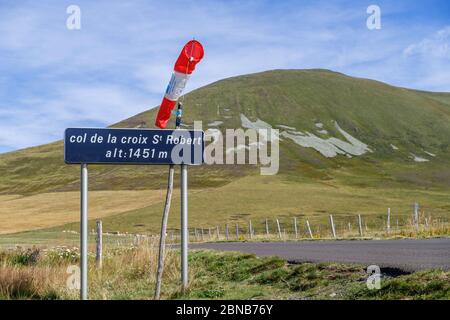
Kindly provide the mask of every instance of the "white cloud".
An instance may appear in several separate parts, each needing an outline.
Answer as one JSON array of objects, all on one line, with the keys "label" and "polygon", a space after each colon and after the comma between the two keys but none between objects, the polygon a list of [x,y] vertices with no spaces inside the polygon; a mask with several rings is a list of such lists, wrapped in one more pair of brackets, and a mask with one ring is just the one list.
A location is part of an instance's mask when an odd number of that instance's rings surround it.
[{"label": "white cloud", "polygon": [[12,109],[0,104],[0,121],[2,125],[2,133],[0,137],[0,146],[7,148],[21,148],[42,143],[44,141],[61,139],[65,127],[86,125],[105,126],[114,122],[118,119],[123,119],[148,109],[145,98],[125,88],[107,85],[93,85],[87,86],[67,83],[61,85],[57,92],[54,92],[51,98],[39,98],[32,96],[19,99],[17,108]]},{"label": "white cloud", "polygon": [[414,44],[409,45],[404,51],[404,54],[408,56],[420,55],[433,57],[436,58],[441,58],[450,59],[450,26],[448,26],[438,31],[430,37],[426,38],[419,42]]},{"label": "white cloud", "polygon": [[450,91],[450,26],[446,26],[419,41],[409,45],[403,50],[404,61],[407,61],[407,66],[411,66],[410,77],[410,86],[421,89],[426,89],[436,91]]}]

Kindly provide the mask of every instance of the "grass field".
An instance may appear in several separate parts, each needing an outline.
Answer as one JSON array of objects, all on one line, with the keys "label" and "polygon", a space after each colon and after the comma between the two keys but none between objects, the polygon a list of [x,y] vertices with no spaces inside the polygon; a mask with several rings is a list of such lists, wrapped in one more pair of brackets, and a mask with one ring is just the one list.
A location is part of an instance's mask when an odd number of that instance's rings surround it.
[{"label": "grass field", "polygon": [[[435,190],[427,188],[410,189],[391,186],[384,189],[346,185],[329,180],[318,183],[293,181],[291,177],[279,176],[247,176],[219,188],[197,189],[190,190],[189,205],[189,227],[192,241],[200,241],[200,235],[194,237],[194,228],[199,233],[201,228],[205,233],[202,241],[216,241],[216,228],[218,227],[223,241],[227,223],[230,233],[230,240],[235,240],[235,225],[239,226],[239,240],[250,240],[248,232],[250,221],[257,240],[280,240],[277,231],[276,218],[280,223],[283,239],[294,239],[293,218],[297,219],[299,238],[309,238],[306,227],[306,219],[310,224],[315,239],[331,238],[329,216],[333,215],[338,238],[359,238],[358,225],[358,214],[362,217],[365,238],[450,236],[447,194],[439,189]],[[5,233],[0,237],[0,247],[43,245],[48,247],[60,245],[79,246],[79,194],[75,192],[59,192],[32,196],[1,196],[7,205],[1,209],[5,214],[2,226],[3,230],[18,230]],[[106,238],[115,243],[131,243],[133,234],[158,235],[160,227],[164,190],[144,191],[94,191],[90,192],[89,230],[94,230],[96,220],[102,220],[104,233],[128,233],[129,238]],[[177,188],[173,196],[168,233],[176,238],[179,234],[179,192]],[[420,224],[418,231],[412,223],[413,204],[416,200],[420,203]],[[386,233],[387,208],[391,208],[391,233]],[[24,219],[16,220],[13,215],[6,215],[12,209]],[[269,222],[270,236],[266,237],[265,219]],[[33,221],[35,228],[29,228]],[[91,241],[95,240],[92,233]]]},{"label": "grass field", "polygon": [[[337,223],[341,220],[356,219],[358,213],[366,217],[371,217],[372,222],[378,219],[384,219],[388,208],[391,208],[392,219],[409,219],[412,213],[413,202],[417,201],[422,204],[422,208],[429,216],[449,218],[448,194],[442,191],[424,190],[364,188],[337,186],[331,182],[323,183],[297,183],[286,180],[279,176],[252,176],[243,178],[217,189],[206,189],[191,194],[189,198],[189,219],[190,227],[206,228],[227,223],[239,223],[246,225],[251,218],[256,227],[266,219],[290,220],[295,216],[301,218],[308,218],[312,224],[322,224],[327,223],[329,214],[333,214]],[[122,231],[141,233],[149,232],[156,233],[159,229],[162,210],[162,204],[158,203],[150,206],[103,218],[104,228],[111,231]],[[179,196],[175,192],[169,224],[169,228],[179,228]],[[57,229],[72,228],[77,231],[77,225],[66,225]]]},{"label": "grass field", "polygon": [[[367,274],[363,266],[350,264],[316,264],[312,263],[292,264],[277,258],[259,258],[254,255],[205,251],[194,251],[190,256],[190,279],[189,288],[186,293],[180,293],[179,253],[170,249],[166,257],[166,266],[163,279],[162,294],[163,299],[320,299],[450,299],[450,273],[439,270],[430,270],[407,274],[382,274],[380,290],[369,290],[366,284]],[[0,299],[78,299],[78,291],[71,286],[69,267],[78,264],[78,252],[64,248],[50,251],[30,250],[0,251]],[[152,299],[154,290],[156,265],[156,247],[147,245],[117,249],[106,252],[102,270],[96,269],[91,256],[89,275],[89,291],[90,299]]]},{"label": "grass field", "polygon": [[[53,193],[45,193],[29,196],[12,195],[4,196],[0,196],[0,226],[1,224],[0,234],[4,234],[52,227],[56,225],[61,225],[79,220],[80,195],[79,192],[57,192]],[[133,210],[151,205],[151,204],[161,202],[164,198],[164,192],[160,190],[151,190],[147,191],[94,191],[89,193],[89,214],[91,219],[99,219],[126,211]]]},{"label": "grass field", "polygon": [[[414,201],[418,201],[421,206],[421,223],[426,224],[423,220],[449,222],[448,194],[440,190],[422,189],[411,190],[394,187],[384,189],[376,188],[359,188],[355,186],[343,186],[330,181],[319,183],[298,183],[282,176],[248,176],[219,188],[201,189],[193,189],[189,198],[189,226],[192,232],[193,228],[213,228],[219,226],[223,235],[225,224],[229,224],[231,230],[237,222],[242,233],[246,233],[250,219],[257,234],[265,233],[265,219],[269,219],[271,231],[275,235],[275,219],[279,219],[283,228],[292,233],[292,218],[297,217],[301,233],[305,235],[305,219],[309,220],[314,234],[326,237],[329,232],[329,214],[333,215],[338,235],[348,235],[348,222],[352,225],[353,234],[357,233],[357,215],[361,214],[372,234],[383,234],[385,227],[387,208],[391,208],[391,223],[393,230],[398,220],[401,227],[409,226],[412,214]],[[52,201],[41,195],[26,197],[5,196],[16,206],[15,212],[23,212],[24,220],[4,219],[3,230],[18,228],[25,222],[35,221],[36,226],[47,224],[45,228],[33,231],[4,234],[0,239],[0,245],[9,246],[29,244],[62,243],[70,243],[77,244],[77,236],[63,231],[78,231],[79,208],[78,193],[50,193]],[[96,219],[102,219],[104,232],[158,234],[163,205],[163,191],[98,191],[92,192],[89,230],[94,230]],[[177,189],[174,194],[169,224],[169,229],[175,230],[179,229],[179,193]],[[42,199],[49,212],[55,212],[55,216],[46,222],[46,212],[42,212],[40,206],[30,206],[35,198]],[[68,202],[66,194],[72,195],[72,202]],[[36,211],[44,214],[34,216]]]}]

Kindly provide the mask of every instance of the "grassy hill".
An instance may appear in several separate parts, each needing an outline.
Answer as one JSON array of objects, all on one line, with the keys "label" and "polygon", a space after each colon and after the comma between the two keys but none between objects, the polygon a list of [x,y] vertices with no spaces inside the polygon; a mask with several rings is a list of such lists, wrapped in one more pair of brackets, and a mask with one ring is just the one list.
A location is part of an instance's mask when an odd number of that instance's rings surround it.
[{"label": "grassy hill", "polygon": [[[327,70],[276,70],[225,79],[193,91],[186,96],[184,121],[188,126],[195,120],[203,120],[204,129],[216,126],[220,129],[243,127],[243,117],[252,122],[261,120],[282,131],[280,149],[280,172],[276,177],[266,178],[259,176],[259,170],[254,166],[230,165],[201,166],[190,169],[190,187],[198,192],[191,200],[191,217],[195,223],[206,222],[204,218],[224,221],[277,213],[288,217],[303,211],[308,215],[324,216],[333,211],[344,214],[384,212],[391,195],[393,207],[398,206],[398,213],[407,214],[413,201],[419,200],[432,210],[442,215],[449,215],[450,205],[445,196],[450,189],[450,94],[425,92],[395,87],[376,81],[351,77]],[[0,200],[6,209],[0,210],[0,221],[5,225],[11,222],[12,210],[19,210],[25,218],[30,207],[15,205],[19,201],[42,194],[53,195],[57,192],[61,201],[79,189],[79,167],[65,165],[63,161],[63,146],[61,141],[0,155]],[[165,188],[167,167],[162,166],[90,166],[90,189],[95,191],[158,190]],[[125,201],[107,214],[111,227],[133,231],[152,231],[158,228],[162,197],[155,197],[152,203],[142,201],[137,208],[130,208]],[[370,151],[356,156],[349,154],[326,157],[314,148],[302,146],[294,138],[310,133],[322,141],[333,139],[348,142],[347,134],[365,144]],[[113,127],[152,127],[156,110],[152,109],[118,123]],[[47,225],[32,225],[29,229],[55,226],[77,220],[77,211],[68,211],[66,220],[49,221]],[[91,217],[106,216],[99,207]],[[52,209],[47,208],[45,213],[51,217]],[[176,223],[177,213],[171,222]]]}]

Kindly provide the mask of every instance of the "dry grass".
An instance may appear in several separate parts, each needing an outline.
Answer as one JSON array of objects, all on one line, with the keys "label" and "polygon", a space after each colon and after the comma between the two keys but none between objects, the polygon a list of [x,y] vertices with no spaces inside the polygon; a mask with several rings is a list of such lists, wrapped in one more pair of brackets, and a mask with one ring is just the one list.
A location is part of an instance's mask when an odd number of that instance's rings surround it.
[{"label": "dry grass", "polygon": [[[111,253],[104,259],[102,270],[97,270],[93,268],[90,271],[90,278],[91,298],[96,299],[127,299],[132,298],[137,294],[146,296],[148,299],[152,299],[154,291],[157,265],[158,249],[156,239],[143,242],[138,246],[126,249],[123,252]],[[172,284],[179,282],[180,274],[179,270],[180,266],[179,255],[172,250],[166,250],[164,265],[165,267],[163,277],[163,297],[166,297],[178,291],[178,287]]]},{"label": "dry grass", "polygon": [[[73,275],[73,271],[69,271],[69,267],[78,266],[79,256],[77,249],[61,248],[47,250],[40,249],[12,250],[0,252],[0,299],[78,299],[78,290],[70,287],[67,283]],[[139,297],[153,298],[158,252],[157,239],[150,239],[143,242],[138,246],[117,248],[105,250],[102,270],[96,269],[93,255],[89,255],[89,293],[90,299],[127,299]],[[174,253],[174,250],[166,250],[165,267],[163,278],[163,299],[179,292],[179,255]]]},{"label": "dry grass", "polygon": [[[16,195],[0,196],[0,223],[1,227],[0,234],[5,234],[50,227],[63,224],[77,221],[79,218],[79,192],[57,192],[53,193],[45,193],[26,197]],[[89,194],[89,218],[96,219],[123,212],[137,209],[151,205],[161,201],[164,196],[163,190],[150,190],[148,191],[91,191]]]},{"label": "dry grass", "polygon": [[56,299],[61,295],[59,283],[65,280],[66,275],[62,271],[49,266],[31,267],[4,266],[0,270],[0,297],[10,299]]}]

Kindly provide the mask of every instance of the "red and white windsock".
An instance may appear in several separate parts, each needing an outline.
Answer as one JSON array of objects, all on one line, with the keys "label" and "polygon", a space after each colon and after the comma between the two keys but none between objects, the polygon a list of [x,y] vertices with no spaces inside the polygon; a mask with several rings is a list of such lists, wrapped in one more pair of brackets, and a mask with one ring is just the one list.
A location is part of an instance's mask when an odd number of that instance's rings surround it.
[{"label": "red and white windsock", "polygon": [[203,47],[200,42],[191,39],[183,48],[175,64],[172,76],[167,88],[156,118],[155,125],[160,128],[165,129],[178,99],[181,95],[191,74],[195,70],[196,64],[200,62],[204,55]]}]

